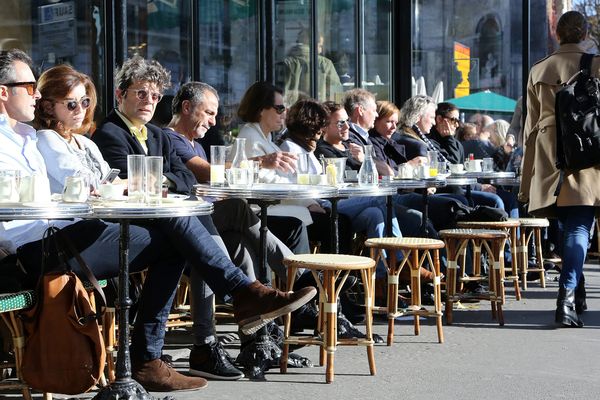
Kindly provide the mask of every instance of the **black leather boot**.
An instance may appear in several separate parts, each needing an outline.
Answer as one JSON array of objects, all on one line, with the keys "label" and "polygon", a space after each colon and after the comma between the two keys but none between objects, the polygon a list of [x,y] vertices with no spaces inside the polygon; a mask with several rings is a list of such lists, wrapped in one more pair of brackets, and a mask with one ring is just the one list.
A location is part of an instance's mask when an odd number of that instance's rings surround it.
[{"label": "black leather boot", "polygon": [[583,274],[582,274],[578,282],[578,284],[575,290],[575,308],[577,314],[582,314],[587,308],[586,295],[585,282],[585,278]]},{"label": "black leather boot", "polygon": [[557,306],[555,314],[555,322],[560,325],[566,327],[583,327],[583,323],[575,311],[575,289],[567,289],[560,285],[557,300]]}]

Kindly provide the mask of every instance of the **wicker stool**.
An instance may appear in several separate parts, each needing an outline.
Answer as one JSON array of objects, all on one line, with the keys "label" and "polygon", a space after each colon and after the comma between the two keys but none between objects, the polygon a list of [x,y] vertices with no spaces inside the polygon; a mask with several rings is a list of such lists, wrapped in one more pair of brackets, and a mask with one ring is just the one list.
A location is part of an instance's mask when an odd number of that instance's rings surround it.
[{"label": "wicker stool", "polygon": [[[402,315],[414,315],[414,333],[419,336],[420,330],[419,316],[432,316],[436,318],[439,344],[444,342],[442,322],[441,287],[440,289],[441,277],[439,262],[439,249],[444,248],[444,243],[439,240],[425,238],[405,237],[403,238],[372,238],[365,241],[365,246],[371,248],[371,257],[377,262],[382,256],[382,251],[387,249],[390,261],[387,263],[388,277],[387,307],[374,307],[374,310],[387,312],[388,318],[388,328],[387,343],[388,347],[393,343],[395,318]],[[434,310],[428,310],[421,307],[420,268],[427,259],[434,275]],[[407,263],[411,274],[411,306],[407,309],[398,310],[398,293],[399,275],[402,269]],[[399,264],[396,259],[396,254],[398,250],[402,252],[404,257]],[[430,253],[433,252],[433,260]]]},{"label": "wicker stool", "polygon": [[[504,299],[504,286],[502,278],[503,271],[504,248],[508,235],[505,231],[475,229],[452,229],[439,231],[440,236],[445,240],[448,262],[448,267],[446,275],[446,324],[452,324],[453,303],[466,298],[484,300],[490,300],[493,318],[497,318],[500,325],[504,325],[502,306]],[[476,281],[481,281],[485,279],[481,274],[481,249],[485,249],[492,266],[488,274],[489,284],[489,290],[484,293],[473,295],[467,295],[457,291],[457,282]],[[474,253],[473,259],[474,277],[465,277],[463,268],[462,277],[457,278],[458,259],[470,241],[473,243]]]},{"label": "wicker stool", "polygon": [[[288,290],[292,290],[294,278],[298,268],[304,268],[310,270],[317,283],[319,291],[319,308],[318,337],[290,337],[291,314],[285,317],[283,354],[281,358],[280,371],[283,373],[287,372],[287,361],[290,344],[319,345],[320,349],[319,365],[324,365],[326,356],[326,382],[331,383],[334,379],[334,353],[338,344],[343,345],[366,345],[371,376],[376,374],[373,348],[372,329],[372,310],[374,291],[374,270],[375,262],[368,257],[333,254],[303,254],[286,257],[283,262],[288,268]],[[364,286],[366,325],[366,339],[337,339],[337,300],[340,290],[351,271],[360,271]]]},{"label": "wicker stool", "polygon": [[24,400],[32,400],[30,389],[22,380],[21,371],[21,363],[25,341],[24,333],[22,323],[18,315],[20,311],[30,308],[34,303],[35,299],[35,295],[34,291],[22,291],[17,293],[3,294],[0,295],[0,312],[3,320],[10,332],[12,337],[12,343],[14,351],[15,365],[6,365],[3,367],[11,367],[15,368],[16,372],[17,381],[5,381],[0,383],[0,388],[5,389],[21,389]]},{"label": "wicker stool", "polygon": [[[540,284],[542,288],[546,288],[545,278],[544,261],[542,251],[541,230],[549,226],[549,221],[544,218],[518,218],[521,224],[520,241],[518,250],[520,253],[520,262],[522,278],[523,290],[527,290],[527,272],[539,272],[540,276]],[[535,234],[536,258],[537,268],[528,269],[528,245]]]},{"label": "wicker stool", "polygon": [[518,264],[519,256],[518,258],[517,233],[520,223],[518,219],[509,219],[506,221],[464,221],[458,222],[458,228],[486,229],[493,230],[504,230],[509,234],[510,242],[509,248],[512,256],[511,269],[511,276],[503,276],[504,281],[512,279],[515,291],[515,297],[517,301],[521,299],[519,281]]}]

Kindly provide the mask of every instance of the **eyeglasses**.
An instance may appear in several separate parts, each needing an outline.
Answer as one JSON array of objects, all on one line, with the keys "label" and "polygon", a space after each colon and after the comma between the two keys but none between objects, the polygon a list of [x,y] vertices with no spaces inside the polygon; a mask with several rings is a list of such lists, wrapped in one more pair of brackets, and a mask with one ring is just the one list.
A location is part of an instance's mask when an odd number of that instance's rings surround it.
[{"label": "eyeglasses", "polygon": [[272,107],[277,113],[278,114],[282,114],[284,113],[286,109],[285,105],[273,105]]},{"label": "eyeglasses", "polygon": [[35,82],[9,82],[11,83],[7,83],[1,84],[8,87],[22,87],[26,88],[28,95],[32,96],[35,94],[37,87],[37,83]]},{"label": "eyeglasses", "polygon": [[89,108],[91,104],[91,99],[88,97],[84,97],[79,100],[71,99],[69,99],[61,101],[57,101],[57,103],[60,103],[65,105],[69,111],[72,111],[77,110],[76,109],[79,104],[83,110],[84,108],[84,110]]},{"label": "eyeglasses", "polygon": [[150,95],[152,102],[156,103],[160,102],[163,96],[163,94],[156,92],[151,92],[151,94],[148,90],[144,89],[127,89],[127,91],[131,91],[135,92],[137,100],[143,101],[147,99],[149,95]]},{"label": "eyeglasses", "polygon": [[448,117],[443,117],[456,125],[460,125],[460,120],[458,118]]},{"label": "eyeglasses", "polygon": [[340,129],[344,127],[349,121],[349,119],[345,119],[347,120],[339,120],[335,122],[338,129]]}]

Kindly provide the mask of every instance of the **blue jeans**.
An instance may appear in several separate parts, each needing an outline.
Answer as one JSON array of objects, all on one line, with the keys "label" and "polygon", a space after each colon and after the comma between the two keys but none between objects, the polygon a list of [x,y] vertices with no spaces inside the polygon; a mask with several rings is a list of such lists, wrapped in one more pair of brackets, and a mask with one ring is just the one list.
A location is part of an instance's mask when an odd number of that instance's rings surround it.
[{"label": "blue jeans", "polygon": [[[338,202],[338,212],[347,216],[351,221],[354,232],[366,231],[368,238],[379,238],[386,237],[386,231],[385,227],[387,211],[386,206],[386,198],[382,196],[374,196],[372,197],[356,197],[348,199],[343,199]],[[401,233],[395,216],[392,216],[392,233],[394,237],[401,237]],[[387,275],[383,260],[380,260],[377,265],[376,270],[377,277],[382,277]],[[397,252],[397,259],[402,260],[402,252]],[[383,257],[387,257],[386,251],[382,252]]]},{"label": "blue jeans", "polygon": [[[196,217],[158,219],[149,221],[137,221],[130,228],[129,257],[131,272],[148,269],[132,335],[131,355],[135,360],[152,360],[160,357],[163,347],[166,322],[177,285],[186,262],[201,275],[215,293],[223,296],[252,283],[241,270],[233,265],[224,252],[219,248],[206,229]],[[62,229],[64,230],[98,279],[110,278],[118,275],[119,267],[119,246],[120,224],[98,220],[82,220]],[[18,256],[29,275],[39,276],[42,253],[42,240],[22,245],[18,250]],[[78,264],[73,260],[69,260],[75,272],[78,272]],[[55,260],[50,265],[57,265]]]},{"label": "blue jeans", "polygon": [[559,282],[560,286],[569,289],[575,289],[583,271],[583,265],[585,260],[592,227],[595,214],[595,207],[589,206],[571,206],[567,207],[558,207],[558,216],[560,221],[563,226],[563,238],[561,246],[562,262],[562,267]]}]

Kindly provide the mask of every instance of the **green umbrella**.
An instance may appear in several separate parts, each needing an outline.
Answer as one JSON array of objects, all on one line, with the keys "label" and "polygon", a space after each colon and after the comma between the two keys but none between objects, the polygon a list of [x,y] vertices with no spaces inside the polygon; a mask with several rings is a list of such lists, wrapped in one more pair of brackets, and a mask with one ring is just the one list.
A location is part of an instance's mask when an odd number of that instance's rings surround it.
[{"label": "green umbrella", "polygon": [[478,92],[467,96],[446,100],[448,102],[453,104],[462,110],[469,110],[486,112],[507,113],[513,113],[516,105],[516,101],[510,98],[485,90],[487,91]]}]

